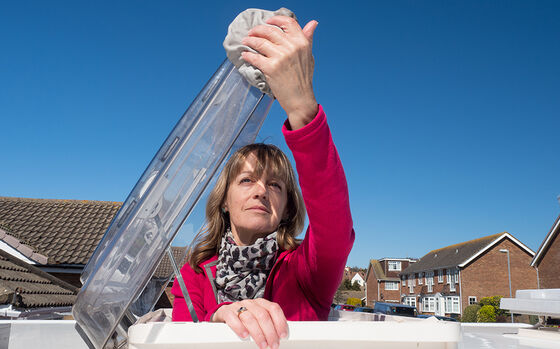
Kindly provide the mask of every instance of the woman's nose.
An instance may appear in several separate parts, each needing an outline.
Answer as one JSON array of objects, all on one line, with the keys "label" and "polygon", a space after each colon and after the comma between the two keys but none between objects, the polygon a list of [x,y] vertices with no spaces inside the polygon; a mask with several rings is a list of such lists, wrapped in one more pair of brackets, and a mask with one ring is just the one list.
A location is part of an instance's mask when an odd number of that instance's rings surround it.
[{"label": "woman's nose", "polygon": [[262,197],[266,198],[267,196],[267,191],[268,193],[267,186],[262,181],[258,181],[254,187],[254,196],[257,197]]}]

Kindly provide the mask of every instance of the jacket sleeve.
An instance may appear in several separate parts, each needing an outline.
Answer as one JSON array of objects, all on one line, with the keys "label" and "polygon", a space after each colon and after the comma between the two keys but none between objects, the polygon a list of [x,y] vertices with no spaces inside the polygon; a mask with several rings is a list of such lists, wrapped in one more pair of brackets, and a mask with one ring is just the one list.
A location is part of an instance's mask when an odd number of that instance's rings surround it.
[{"label": "jacket sleeve", "polygon": [[[199,320],[203,320],[206,316],[206,312],[204,308],[203,295],[203,291],[201,287],[199,277],[190,266],[187,262],[181,269],[181,273],[189,294]],[[176,277],[170,292],[174,295],[172,317],[172,321],[193,321],[187,306]]]},{"label": "jacket sleeve", "polygon": [[296,271],[299,283],[310,300],[314,300],[320,304],[330,304],[340,283],[346,262],[354,241],[354,234],[349,202],[348,188],[343,168],[331,135],[323,109],[319,105],[319,111],[315,118],[303,128],[291,132],[287,121],[284,126],[283,131],[287,143],[293,154],[301,188],[309,220],[309,226],[303,241],[294,253]]},{"label": "jacket sleeve", "polygon": [[[223,305],[229,304],[232,302],[226,302],[209,306],[204,301],[204,290],[202,286],[204,282],[208,282],[207,276],[203,273],[198,275],[187,262],[181,269],[181,273],[199,321],[209,321],[216,310]],[[171,291],[174,296],[172,315],[172,321],[178,321],[191,322],[193,321],[180,288],[178,281],[175,278]]]}]

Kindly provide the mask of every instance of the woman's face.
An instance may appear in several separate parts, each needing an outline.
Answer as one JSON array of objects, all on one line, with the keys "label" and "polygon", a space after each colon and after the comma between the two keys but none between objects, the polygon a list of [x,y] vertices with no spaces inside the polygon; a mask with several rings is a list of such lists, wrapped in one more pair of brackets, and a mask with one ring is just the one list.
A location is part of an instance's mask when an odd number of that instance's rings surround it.
[{"label": "woman's face", "polygon": [[241,245],[250,245],[258,238],[267,235],[276,230],[285,213],[287,201],[286,183],[272,175],[268,169],[264,171],[260,178],[256,178],[255,171],[257,160],[254,155],[250,153],[240,172],[229,185],[224,208],[229,214],[232,233],[237,243]]}]

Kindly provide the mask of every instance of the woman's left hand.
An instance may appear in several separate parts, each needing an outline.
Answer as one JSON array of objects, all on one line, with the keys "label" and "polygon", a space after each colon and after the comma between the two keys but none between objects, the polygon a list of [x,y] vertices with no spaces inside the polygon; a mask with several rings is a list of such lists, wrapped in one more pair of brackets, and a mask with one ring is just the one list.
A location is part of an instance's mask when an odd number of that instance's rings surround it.
[{"label": "woman's left hand", "polygon": [[292,130],[298,129],[306,125],[315,117],[318,107],[313,90],[312,84],[314,65],[314,59],[312,53],[312,42],[313,34],[318,22],[313,19],[302,29],[295,19],[285,16],[274,16],[266,21],[269,25],[259,25],[250,30],[247,37],[243,39],[242,43],[261,53],[243,52],[242,56],[245,61],[253,65],[262,71],[274,95],[287,114]]}]

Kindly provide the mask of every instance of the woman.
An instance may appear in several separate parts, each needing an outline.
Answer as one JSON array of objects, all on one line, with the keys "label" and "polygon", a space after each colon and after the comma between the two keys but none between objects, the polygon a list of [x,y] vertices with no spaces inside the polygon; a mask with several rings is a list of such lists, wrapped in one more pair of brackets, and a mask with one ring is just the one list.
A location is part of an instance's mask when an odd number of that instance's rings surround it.
[{"label": "woman", "polygon": [[[242,42],[261,54],[245,52],[243,58],[263,72],[275,96],[289,117],[283,128],[283,133],[296,162],[303,198],[297,187],[294,173],[286,156],[274,146],[255,144],[242,148],[228,161],[209,198],[206,211],[208,227],[190,252],[189,261],[181,271],[198,317],[205,321],[226,322],[242,339],[250,335],[260,348],[278,348],[280,338],[287,337],[287,320],[326,320],[354,239],[345,176],[322,109],[316,102],[312,88],[313,60],[311,51],[312,37],[318,22],[312,20],[302,29],[296,21],[288,17],[276,16],[266,22],[275,26],[256,26]],[[191,321],[190,316],[178,285],[175,283],[172,290],[174,296],[173,321]],[[303,241],[299,243],[294,239],[303,226],[306,207],[310,224]]]}]

